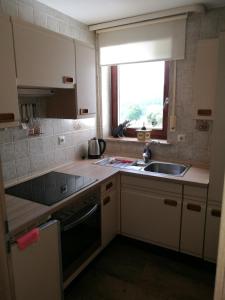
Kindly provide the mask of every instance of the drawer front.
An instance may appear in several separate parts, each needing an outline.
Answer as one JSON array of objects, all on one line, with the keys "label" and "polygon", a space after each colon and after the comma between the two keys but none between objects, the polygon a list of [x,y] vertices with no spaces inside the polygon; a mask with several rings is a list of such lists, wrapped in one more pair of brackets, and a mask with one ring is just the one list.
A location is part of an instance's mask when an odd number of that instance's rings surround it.
[{"label": "drawer front", "polygon": [[138,176],[130,176],[122,175],[121,178],[121,184],[124,185],[130,185],[133,187],[140,187],[145,188],[151,190],[155,190],[169,192],[179,194],[181,195],[182,193],[182,184],[169,182],[165,181],[155,180],[151,178],[147,178],[142,176],[136,177]]},{"label": "drawer front", "polygon": [[205,202],[207,199],[207,187],[203,187],[187,185],[184,185],[184,197],[186,198],[190,198],[198,200],[203,201]]}]

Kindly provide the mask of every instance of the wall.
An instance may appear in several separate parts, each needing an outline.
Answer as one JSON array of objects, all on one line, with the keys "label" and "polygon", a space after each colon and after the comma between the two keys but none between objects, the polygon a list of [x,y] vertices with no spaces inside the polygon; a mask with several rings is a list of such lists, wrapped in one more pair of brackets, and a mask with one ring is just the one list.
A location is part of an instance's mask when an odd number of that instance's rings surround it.
[{"label": "wall", "polygon": [[[184,160],[196,164],[208,165],[210,160],[212,132],[212,123],[211,121],[209,131],[205,132],[196,129],[196,122],[193,118],[193,100],[192,96],[193,88],[193,78],[196,56],[196,47],[199,39],[213,38],[218,37],[219,32],[225,31],[225,8],[220,8],[218,9],[214,9],[203,15],[195,14],[189,15],[187,23],[186,46],[186,56],[185,60],[177,61],[177,101],[175,109],[177,120],[177,128],[175,133],[169,132],[168,130],[168,141],[170,145],[161,144],[157,145],[152,145],[153,158],[160,159]],[[143,144],[137,143],[122,143],[108,142],[107,150],[109,154],[116,154],[140,157],[143,151]],[[109,126],[107,120],[109,118],[109,114],[106,109],[103,113],[103,133],[107,136]],[[182,143],[177,143],[177,135],[182,133],[186,135],[186,141]],[[103,96],[104,94],[103,102],[108,102],[108,94],[104,91]],[[171,86],[173,76],[171,67],[170,78],[170,84]],[[105,103],[103,106],[108,107]]]},{"label": "wall", "polygon": [[[74,160],[87,155],[87,140],[96,135],[96,128],[95,119],[78,120],[41,119],[40,123],[42,134],[38,137],[28,137],[28,131],[19,128],[0,130],[0,153],[2,161],[3,173],[4,181],[8,183],[12,181],[20,180],[21,178],[32,175]],[[0,14],[14,16],[16,16],[26,21],[52,30],[93,45],[95,42],[95,36],[93,32],[89,32],[87,26],[69,17],[34,0],[0,0]],[[65,135],[66,141],[64,145],[58,145],[58,135]]]},{"label": "wall", "polygon": [[37,1],[33,0],[0,0],[0,14],[2,14],[19,17],[25,21],[29,22],[34,24],[71,37],[91,44],[95,44],[95,37],[94,33],[88,30],[88,26],[84,24],[79,22],[74,19],[59,12]]}]

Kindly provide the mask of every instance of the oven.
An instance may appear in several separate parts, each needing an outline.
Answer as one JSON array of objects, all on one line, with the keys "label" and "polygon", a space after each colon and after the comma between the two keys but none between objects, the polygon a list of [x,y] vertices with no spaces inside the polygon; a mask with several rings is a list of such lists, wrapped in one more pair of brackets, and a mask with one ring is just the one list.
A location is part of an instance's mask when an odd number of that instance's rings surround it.
[{"label": "oven", "polygon": [[101,216],[100,193],[100,188],[94,188],[84,194],[86,195],[74,199],[74,203],[54,214],[53,213],[53,218],[59,220],[61,225],[61,247],[62,255],[63,277],[64,281],[72,275],[80,265],[86,261],[101,245]]}]

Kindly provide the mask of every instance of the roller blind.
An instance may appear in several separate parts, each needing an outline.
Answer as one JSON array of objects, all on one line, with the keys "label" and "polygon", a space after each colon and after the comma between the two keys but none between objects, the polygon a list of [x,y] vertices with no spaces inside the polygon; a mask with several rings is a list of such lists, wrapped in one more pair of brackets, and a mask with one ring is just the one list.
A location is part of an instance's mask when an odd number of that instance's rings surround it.
[{"label": "roller blind", "polygon": [[113,65],[117,64],[139,62],[159,60],[175,60],[184,59],[185,55],[185,47],[186,23],[187,15],[183,15],[179,16],[156,20],[152,20],[126,26],[115,27],[114,29],[109,29],[97,31],[100,50],[100,65]]}]

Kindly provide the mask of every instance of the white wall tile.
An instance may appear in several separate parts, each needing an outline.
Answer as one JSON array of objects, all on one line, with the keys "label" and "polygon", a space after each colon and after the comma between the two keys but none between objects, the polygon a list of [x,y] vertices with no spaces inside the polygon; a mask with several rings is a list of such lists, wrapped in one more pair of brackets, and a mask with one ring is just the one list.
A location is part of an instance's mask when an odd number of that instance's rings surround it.
[{"label": "white wall tile", "polygon": [[26,139],[18,141],[15,144],[15,158],[18,160],[19,159],[28,157],[29,155],[28,140],[24,140]]},{"label": "white wall tile", "polygon": [[12,130],[8,129],[3,129],[5,130],[0,130],[0,144],[5,143],[9,143],[13,141]]},{"label": "white wall tile", "polygon": [[64,149],[56,149],[54,153],[55,163],[58,164],[62,164],[66,162],[66,153]]},{"label": "white wall tile", "polygon": [[16,2],[17,1],[11,0],[2,0],[2,5],[4,13],[11,16],[18,16],[18,6]]},{"label": "white wall tile", "polygon": [[9,143],[7,144],[1,144],[0,147],[0,153],[2,162],[4,162],[13,161],[15,158],[15,152],[14,145],[13,143]]},{"label": "white wall tile", "polygon": [[34,11],[32,6],[27,4],[19,3],[18,10],[19,17],[25,21],[32,23],[34,23]]},{"label": "white wall tile", "polygon": [[59,25],[58,20],[50,16],[47,16],[47,28],[55,32],[59,32]]},{"label": "white wall tile", "polygon": [[39,26],[46,28],[47,26],[47,18],[46,14],[36,10],[34,10],[34,23]]},{"label": "white wall tile", "polygon": [[2,166],[3,178],[5,182],[9,181],[16,178],[17,176],[16,172],[16,168],[15,161],[8,161],[10,162],[6,162],[2,163]]},{"label": "white wall tile", "polygon": [[30,175],[31,171],[30,159],[26,158],[24,158],[22,159],[16,160],[16,169],[17,177],[22,177]]}]

